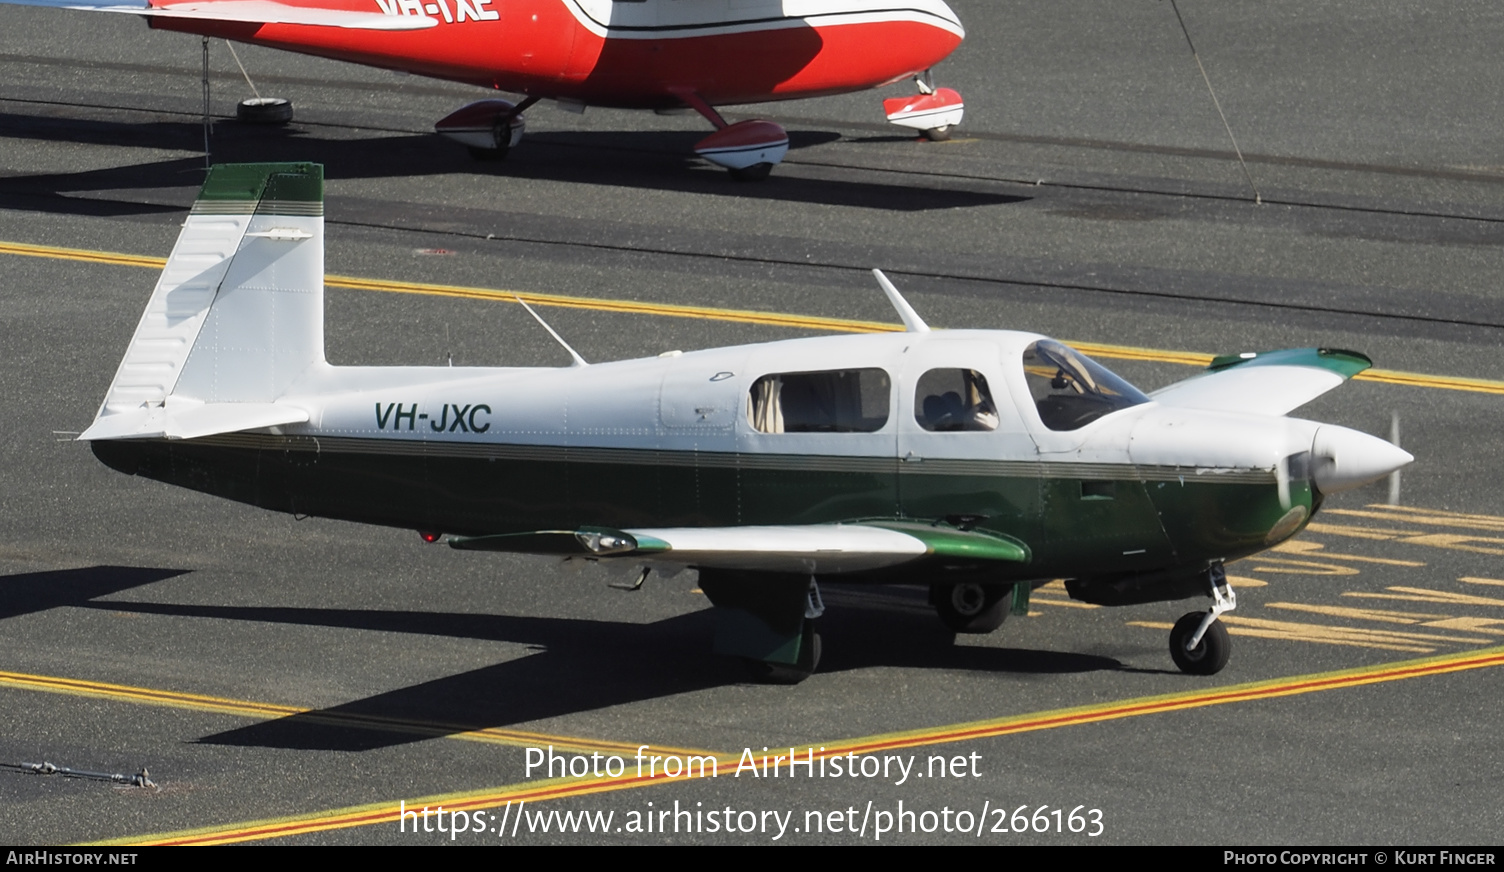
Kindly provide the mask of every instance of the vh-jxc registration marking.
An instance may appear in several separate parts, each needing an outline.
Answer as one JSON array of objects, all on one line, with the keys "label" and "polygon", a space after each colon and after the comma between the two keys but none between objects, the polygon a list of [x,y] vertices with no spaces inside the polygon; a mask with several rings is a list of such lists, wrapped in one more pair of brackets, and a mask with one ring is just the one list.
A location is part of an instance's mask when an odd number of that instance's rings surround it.
[{"label": "vh-jxc registration marking", "polygon": [[417,429],[419,421],[426,422],[433,432],[463,432],[484,433],[492,426],[489,421],[476,422],[476,415],[491,415],[491,406],[484,404],[445,404],[437,417],[419,411],[419,404],[387,403],[384,408],[378,401],[375,405],[375,418],[379,430],[401,430],[404,420],[407,425],[406,430],[413,431]]}]

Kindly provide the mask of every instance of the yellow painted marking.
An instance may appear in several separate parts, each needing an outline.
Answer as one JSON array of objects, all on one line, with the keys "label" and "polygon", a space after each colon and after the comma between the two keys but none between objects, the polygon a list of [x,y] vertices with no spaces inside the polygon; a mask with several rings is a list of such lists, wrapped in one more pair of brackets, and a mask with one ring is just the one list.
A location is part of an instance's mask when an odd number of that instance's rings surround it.
[{"label": "yellow painted marking", "polygon": [[1407,536],[1422,535],[1420,531],[1412,530],[1403,530],[1369,527],[1363,527],[1313,522],[1307,525],[1306,530],[1310,532],[1371,540],[1389,540]]},{"label": "yellow painted marking", "polygon": [[1323,639],[1369,639],[1385,641],[1425,643],[1440,642],[1459,644],[1489,644],[1491,639],[1447,636],[1433,634],[1345,627],[1326,625],[1315,625],[1280,621],[1225,614],[1220,618],[1245,627],[1299,633],[1310,633]]},{"label": "yellow painted marking", "polygon": [[[1031,591],[1030,605],[1041,604],[1063,607],[1085,609],[1096,609],[1101,607],[1094,604],[1084,603],[1070,598],[1062,579],[1055,579]],[[1031,617],[1035,614],[1031,610]]]},{"label": "yellow painted marking", "polygon": [[1060,600],[1047,597],[1043,598],[1035,597],[1031,596],[1030,605],[1043,605],[1083,609],[1095,609],[1100,607],[1096,605],[1072,600]]},{"label": "yellow painted marking", "polygon": [[[1410,640],[1387,639],[1371,635],[1360,635],[1361,631],[1356,631],[1346,634],[1339,632],[1342,628],[1286,622],[1268,622],[1284,626],[1239,626],[1227,621],[1228,615],[1224,614],[1221,619],[1230,635],[1272,639],[1282,641],[1305,642],[1418,654],[1433,653],[1437,648],[1433,645],[1419,644]],[[1128,625],[1158,630],[1169,630],[1174,626],[1166,622],[1128,622]]]},{"label": "yellow painted marking", "polygon": [[643,302],[423,283],[388,281],[333,275],[326,275],[326,286],[362,290],[429,295],[514,303],[518,300],[537,306],[583,309],[608,312],[687,318],[834,332],[902,332],[904,328],[899,324],[759,311]]},{"label": "yellow painted marking", "polygon": [[1267,608],[1299,611],[1360,620],[1404,624],[1416,624],[1431,620],[1447,619],[1446,615],[1389,611],[1336,606],[1281,602],[1267,604]]},{"label": "yellow painted marking", "polygon": [[1395,507],[1391,510],[1383,510],[1391,507],[1369,507],[1369,510],[1341,509],[1323,509],[1324,514],[1375,519],[1392,522],[1397,521],[1413,524],[1436,526],[1444,526],[1504,532],[1504,520],[1493,516],[1465,515],[1458,513],[1406,510]]},{"label": "yellow painted marking", "polygon": [[0,241],[0,253],[63,260],[69,260],[158,269],[162,269],[166,263],[165,258],[81,249],[66,248]]},{"label": "yellow painted marking", "polygon": [[1228,582],[1234,586],[1240,588],[1263,587],[1268,585],[1267,581],[1250,577],[1233,575],[1229,574],[1227,577]]},{"label": "yellow painted marking", "polygon": [[1366,509],[1400,514],[1438,518],[1453,518],[1463,520],[1488,521],[1504,527],[1504,516],[1497,516],[1479,513],[1469,513],[1412,506],[1402,506],[1385,503],[1367,504]]},{"label": "yellow painted marking", "polygon": [[1504,619],[1494,618],[1468,617],[1458,617],[1439,621],[1427,622],[1424,626],[1441,629],[1457,630],[1467,632],[1478,632],[1496,635],[1504,635]]},{"label": "yellow painted marking", "polygon": [[1497,586],[1504,586],[1504,580],[1475,577],[1461,577],[1459,580],[1466,583]]},{"label": "yellow painted marking", "polygon": [[1330,563],[1282,558],[1268,558],[1260,556],[1247,559],[1249,562],[1261,564],[1251,567],[1251,571],[1275,572],[1302,575],[1345,576],[1359,574],[1359,570],[1353,567]]},{"label": "yellow painted marking", "polygon": [[[1266,638],[1420,653],[1428,653],[1434,650],[1437,643],[1467,644],[1487,644],[1494,640],[1419,633],[1280,621],[1227,614],[1220,617],[1230,634]],[[1157,622],[1129,622],[1129,625],[1164,630],[1172,629],[1173,624]]]},{"label": "yellow painted marking", "polygon": [[1344,592],[1343,596],[1366,598],[1404,600],[1462,605],[1504,606],[1504,599],[1486,597],[1429,589],[1399,586],[1389,586],[1387,590],[1397,592],[1392,594],[1357,592]]},{"label": "yellow painted marking", "polygon": [[[1504,646],[1479,651],[1196,691],[999,718],[963,724],[890,733],[836,742],[794,743],[795,748],[824,746],[815,759],[855,754],[864,755],[905,748],[926,747],[1220,705],[1279,698],[1504,665]],[[398,801],[386,802],[224,826],[130,837],[98,843],[109,845],[220,844],[262,840],[377,824],[398,825]],[[473,812],[484,809],[503,809],[508,803],[533,802],[685,781],[661,776],[654,779],[631,777],[613,779],[535,782],[480,791],[429,796],[404,801],[408,809],[443,805],[446,810]],[[722,755],[722,765],[734,765],[735,755]],[[516,807],[504,813],[517,814]]]},{"label": "yellow painted marking", "polygon": [[[1504,555],[1504,538],[1484,537],[1445,533],[1433,533],[1411,537],[1403,540],[1407,543],[1425,545],[1450,550],[1456,550],[1495,555]],[[1492,543],[1486,545],[1472,543]]]},{"label": "yellow painted marking", "polygon": [[[311,721],[341,726],[400,732],[521,747],[553,745],[556,749],[588,753],[599,750],[605,753],[637,752],[637,745],[496,728],[485,728],[365,715],[351,715],[292,706],[60,677],[8,672],[0,672],[0,686],[256,718],[273,718],[300,715]],[[705,751],[654,746],[648,752],[686,755],[711,753]]]},{"label": "yellow painted marking", "polygon": [[[1425,562],[1402,560],[1327,552],[1323,543],[1301,540],[1289,540],[1269,549],[1276,552],[1294,553],[1328,559],[1377,563],[1387,565],[1414,567],[1424,566]],[[1255,557],[1248,559],[1259,560],[1264,558]]]},{"label": "yellow painted marking", "polygon": [[[903,326],[889,323],[744,310],[651,303],[438,284],[394,281],[326,274],[326,286],[351,289],[444,296],[512,303],[520,299],[532,305],[756,324],[831,332],[901,332]],[[5,254],[161,269],[167,261],[161,258],[100,251],[0,241],[0,254]],[[1432,375],[1371,368],[1357,375],[1354,379],[1408,386],[1504,395],[1504,380]],[[1155,362],[1206,367],[1215,356],[1204,353],[1085,342],[1067,342],[1085,354],[1101,358]]]}]

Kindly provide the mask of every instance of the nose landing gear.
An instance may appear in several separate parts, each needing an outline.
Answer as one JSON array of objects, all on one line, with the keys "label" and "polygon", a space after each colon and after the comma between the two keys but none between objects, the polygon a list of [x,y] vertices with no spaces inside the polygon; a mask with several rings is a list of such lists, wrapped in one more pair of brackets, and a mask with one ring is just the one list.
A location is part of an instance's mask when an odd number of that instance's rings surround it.
[{"label": "nose landing gear", "polygon": [[1236,608],[1236,595],[1228,583],[1224,566],[1220,561],[1207,569],[1205,576],[1214,605],[1207,613],[1193,612],[1180,617],[1170,634],[1170,653],[1177,667],[1188,674],[1214,675],[1228,663],[1231,651],[1231,640],[1226,628],[1218,619],[1220,615]]},{"label": "nose landing gear", "polygon": [[950,88],[934,88],[931,74],[929,70],[913,77],[920,93],[912,96],[884,99],[884,111],[888,121],[893,124],[918,130],[930,141],[945,141],[950,139],[954,127],[960,124],[964,114],[964,102],[959,93]]}]

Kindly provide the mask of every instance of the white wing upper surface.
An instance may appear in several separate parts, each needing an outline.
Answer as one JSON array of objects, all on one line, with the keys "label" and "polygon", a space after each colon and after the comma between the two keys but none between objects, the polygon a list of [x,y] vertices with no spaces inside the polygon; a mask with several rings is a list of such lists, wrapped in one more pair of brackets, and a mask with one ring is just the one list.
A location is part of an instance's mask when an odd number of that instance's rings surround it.
[{"label": "white wing upper surface", "polygon": [[896,521],[867,521],[841,524],[710,527],[555,530],[450,539],[450,545],[459,549],[583,556],[698,567],[763,572],[826,574],[872,571],[930,557],[971,564],[1030,562],[1031,553],[1025,543],[1000,535],[920,522]]},{"label": "white wing upper surface", "polygon": [[1272,415],[1284,415],[1335,388],[1372,364],[1367,358],[1356,353],[1323,349],[1292,349],[1281,351],[1218,358],[1212,365],[1212,370],[1170,385],[1148,394],[1152,399],[1163,405],[1207,410]]}]

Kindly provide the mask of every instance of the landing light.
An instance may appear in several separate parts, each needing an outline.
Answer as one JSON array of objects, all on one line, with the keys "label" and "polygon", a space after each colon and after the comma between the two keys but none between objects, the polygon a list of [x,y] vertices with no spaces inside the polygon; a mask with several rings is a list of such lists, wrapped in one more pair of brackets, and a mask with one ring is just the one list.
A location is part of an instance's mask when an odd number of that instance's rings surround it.
[{"label": "landing light", "polygon": [[637,546],[636,541],[624,535],[618,535],[607,532],[591,531],[577,531],[575,535],[580,544],[593,553],[599,555],[617,554],[634,550]]}]

